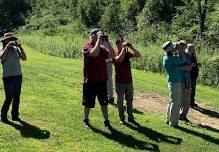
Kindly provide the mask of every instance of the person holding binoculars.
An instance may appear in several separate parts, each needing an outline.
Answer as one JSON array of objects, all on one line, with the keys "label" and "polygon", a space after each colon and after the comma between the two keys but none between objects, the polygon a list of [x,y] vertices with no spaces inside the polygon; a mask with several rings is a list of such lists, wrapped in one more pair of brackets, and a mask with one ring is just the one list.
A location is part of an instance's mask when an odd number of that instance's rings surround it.
[{"label": "person holding binoculars", "polygon": [[134,57],[138,57],[137,58],[141,56],[140,52],[136,50],[130,42],[126,42],[123,38],[118,38],[116,41],[117,50],[115,60],[114,58],[115,72],[115,81],[116,85],[117,101],[118,109],[119,113],[120,121],[121,124],[125,123],[125,117],[124,113],[125,109],[124,110],[123,103],[124,97],[125,97],[127,108],[128,118],[128,122],[135,124],[137,124],[138,123],[134,120],[133,113],[133,97],[134,91],[133,87],[132,78],[131,68],[130,59]]},{"label": "person holding binoculars", "polygon": [[21,43],[16,40],[18,40],[14,35],[13,33],[5,33],[2,41],[3,45],[3,47],[0,51],[0,57],[3,69],[3,79],[5,94],[5,98],[6,98],[3,104],[1,111],[1,121],[5,123],[9,123],[7,116],[8,111],[11,103],[12,103],[12,113],[11,111],[13,121],[20,121],[19,114],[19,109],[20,99],[22,80],[22,74],[20,62],[20,59],[25,60],[26,60],[26,55],[22,47]]},{"label": "person holding binoculars", "polygon": [[164,43],[162,47],[164,51],[163,61],[163,65],[167,73],[167,80],[169,91],[169,102],[167,107],[166,122],[168,125],[175,128],[179,126],[178,125],[180,114],[180,108],[182,103],[181,94],[182,96],[181,84],[180,75],[178,70],[178,66],[183,63],[183,61],[182,54],[185,53],[181,50],[177,50],[178,44],[177,42],[168,41]]},{"label": "person holding binoculars", "polygon": [[115,53],[110,43],[107,35],[99,29],[97,28],[91,30],[90,41],[85,44],[83,50],[83,60],[84,64],[83,73],[84,80],[83,81],[83,95],[82,104],[84,107],[84,127],[87,128],[89,127],[89,117],[90,109],[95,107],[95,101],[96,95],[101,106],[102,113],[104,118],[104,124],[108,129],[112,128],[108,119],[108,110],[107,106],[109,101],[108,102],[107,89],[107,83],[106,85],[107,80],[106,59],[110,57],[113,58],[115,57]]}]

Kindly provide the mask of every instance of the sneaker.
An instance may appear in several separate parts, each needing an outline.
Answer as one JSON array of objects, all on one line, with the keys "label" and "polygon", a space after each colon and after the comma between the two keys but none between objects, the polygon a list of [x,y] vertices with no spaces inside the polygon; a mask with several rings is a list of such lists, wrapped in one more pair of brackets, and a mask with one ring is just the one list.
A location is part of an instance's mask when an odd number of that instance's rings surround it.
[{"label": "sneaker", "polygon": [[1,117],[1,121],[6,124],[10,123],[8,122],[10,121],[6,118]]},{"label": "sneaker", "polygon": [[112,129],[112,127],[109,121],[107,120],[105,120],[104,123],[105,127],[109,129]]},{"label": "sneaker", "polygon": [[140,124],[133,119],[135,118],[128,118],[128,122],[134,124],[134,125],[138,125]]},{"label": "sneaker", "polygon": [[191,121],[186,117],[180,117],[181,122],[182,121],[189,122]]},{"label": "sneaker", "polygon": [[198,107],[198,105],[194,103],[195,104],[191,104],[190,107],[194,109],[194,108]]},{"label": "sneaker", "polygon": [[120,124],[125,124],[125,119],[120,119]]},{"label": "sneaker", "polygon": [[89,119],[84,119],[83,123],[84,122],[83,124],[84,128],[89,128]]},{"label": "sneaker", "polygon": [[114,102],[114,98],[110,98],[109,101],[109,103],[113,104]]},{"label": "sneaker", "polygon": [[19,121],[20,123],[21,119],[18,117],[12,117],[12,120],[15,121]]},{"label": "sneaker", "polygon": [[180,127],[177,125],[169,125],[169,126],[177,129],[178,128]]}]

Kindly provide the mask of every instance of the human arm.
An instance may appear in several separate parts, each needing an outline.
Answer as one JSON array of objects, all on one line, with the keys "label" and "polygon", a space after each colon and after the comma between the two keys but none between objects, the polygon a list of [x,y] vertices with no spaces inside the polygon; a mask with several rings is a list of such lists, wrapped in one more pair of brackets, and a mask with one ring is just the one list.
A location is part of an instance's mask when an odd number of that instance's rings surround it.
[{"label": "human arm", "polygon": [[100,51],[100,45],[102,41],[101,36],[103,35],[98,35],[97,40],[95,45],[89,52],[89,56],[96,57],[99,55]]},{"label": "human arm", "polygon": [[25,51],[24,51],[22,46],[21,43],[18,42],[18,53],[21,59],[24,61],[27,59]]},{"label": "human arm", "polygon": [[125,58],[126,50],[128,48],[124,47],[123,47],[121,52],[115,57],[115,61],[120,63],[123,62],[124,58]]},{"label": "human arm", "polygon": [[5,47],[0,55],[0,58],[2,63],[6,60],[9,50],[9,49],[13,47],[14,42],[9,42]]},{"label": "human arm", "polygon": [[141,53],[134,48],[132,44],[129,48],[131,49],[131,52],[130,52],[133,56],[134,57],[138,58],[141,57]]}]

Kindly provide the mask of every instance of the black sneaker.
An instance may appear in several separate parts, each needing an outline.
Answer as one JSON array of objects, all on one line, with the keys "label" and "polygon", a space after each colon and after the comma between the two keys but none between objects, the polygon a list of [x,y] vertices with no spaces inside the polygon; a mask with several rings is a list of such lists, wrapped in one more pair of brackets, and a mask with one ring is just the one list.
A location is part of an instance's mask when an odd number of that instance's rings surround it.
[{"label": "black sneaker", "polygon": [[120,119],[120,124],[125,124],[125,119]]},{"label": "black sneaker", "polygon": [[15,121],[19,121],[20,123],[21,119],[18,117],[12,117],[12,120]]},{"label": "black sneaker", "polygon": [[83,124],[84,128],[89,128],[90,124],[89,126],[89,119],[84,119],[83,123],[84,122]]},{"label": "black sneaker", "polygon": [[186,117],[180,117],[180,120],[183,121],[188,122],[189,124],[190,120]]},{"label": "black sneaker", "polygon": [[8,122],[10,121],[6,118],[2,118],[1,116],[1,121],[6,124],[10,123]]},{"label": "black sneaker", "polygon": [[134,124],[134,125],[138,125],[140,124],[133,119],[135,118],[128,118],[128,122]]},{"label": "black sneaker", "polygon": [[110,98],[109,101],[110,104],[113,104],[114,102],[114,98]]},{"label": "black sneaker", "polygon": [[109,121],[107,120],[105,120],[104,123],[105,127],[109,129],[112,129],[112,127]]}]

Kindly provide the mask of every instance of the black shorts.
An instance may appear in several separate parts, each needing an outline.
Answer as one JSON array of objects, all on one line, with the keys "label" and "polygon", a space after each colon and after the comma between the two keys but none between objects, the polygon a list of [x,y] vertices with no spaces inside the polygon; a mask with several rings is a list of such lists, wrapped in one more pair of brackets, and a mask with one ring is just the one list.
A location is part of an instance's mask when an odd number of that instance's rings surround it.
[{"label": "black shorts", "polygon": [[94,108],[95,106],[95,101],[96,95],[101,106],[102,105],[108,105],[107,88],[106,82],[105,81],[103,82],[96,82],[84,83],[83,86],[83,94],[82,105],[84,105],[86,107],[90,108]]}]

